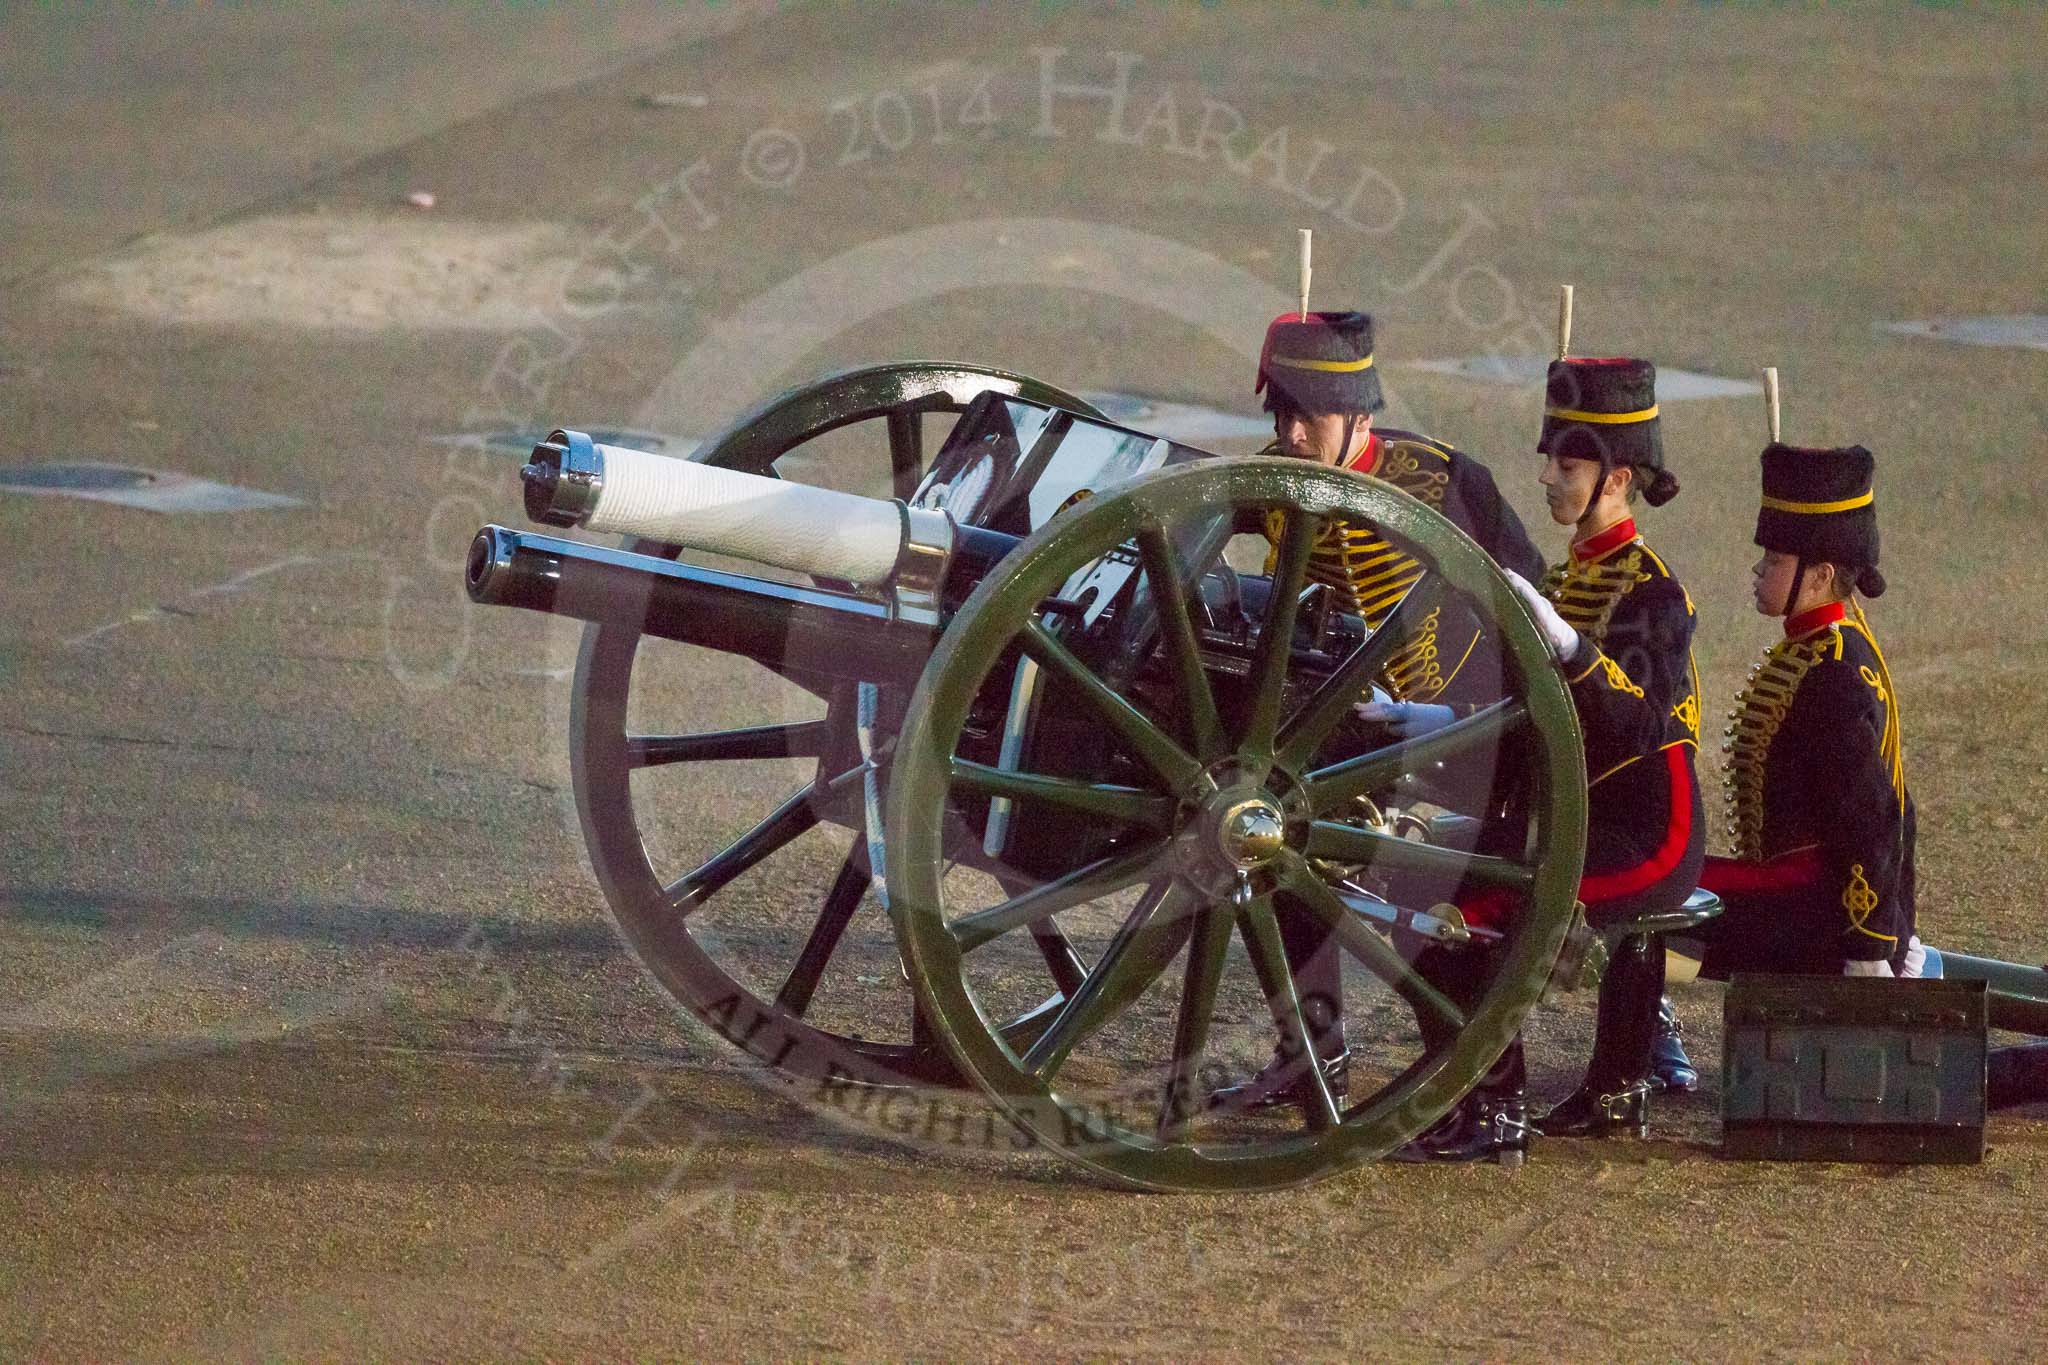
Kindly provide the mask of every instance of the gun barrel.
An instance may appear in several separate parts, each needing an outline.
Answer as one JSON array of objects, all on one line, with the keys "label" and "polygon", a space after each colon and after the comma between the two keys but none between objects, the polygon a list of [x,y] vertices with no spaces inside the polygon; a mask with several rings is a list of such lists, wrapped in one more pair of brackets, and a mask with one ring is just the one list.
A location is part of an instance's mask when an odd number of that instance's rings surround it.
[{"label": "gun barrel", "polygon": [[478,603],[515,606],[589,621],[629,626],[645,634],[750,657],[778,671],[803,676],[877,682],[914,682],[937,639],[937,622],[905,617],[882,603],[487,524],[473,539],[464,577],[469,596]]},{"label": "gun barrel", "polygon": [[[902,504],[599,443],[578,432],[558,429],[536,447],[522,474],[527,515],[541,524],[636,536],[753,561],[812,575],[874,586],[892,578],[912,536],[912,516],[943,519],[942,513],[913,513]],[[951,546],[946,526],[934,528],[941,539]]]},{"label": "gun barrel", "polygon": [[2020,964],[1941,950],[1943,974],[1949,979],[1983,980],[1987,985],[1989,1020],[1991,1027],[2048,1036],[2048,970]]}]

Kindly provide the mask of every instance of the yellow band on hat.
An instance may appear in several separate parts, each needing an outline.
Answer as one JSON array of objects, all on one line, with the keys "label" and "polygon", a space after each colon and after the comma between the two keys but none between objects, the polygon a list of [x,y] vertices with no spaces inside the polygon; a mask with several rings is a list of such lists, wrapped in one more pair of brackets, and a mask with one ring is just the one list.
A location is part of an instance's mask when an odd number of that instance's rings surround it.
[{"label": "yellow band on hat", "polygon": [[1545,416],[1570,421],[1603,424],[1630,424],[1658,418],[1659,412],[1658,406],[1654,404],[1648,408],[1640,411],[1621,413],[1605,413],[1566,409],[1546,409]]},{"label": "yellow band on hat", "polygon": [[1271,363],[1291,368],[1327,372],[1357,372],[1373,366],[1373,357],[1369,355],[1356,361],[1298,359],[1274,354],[1270,359]]},{"label": "yellow band on hat", "polygon": [[1874,500],[1874,489],[1846,499],[1822,502],[1804,502],[1779,499],[1766,496],[1760,500],[1764,508],[1788,513],[1803,514],[1821,514],[1842,512],[1870,505]]}]

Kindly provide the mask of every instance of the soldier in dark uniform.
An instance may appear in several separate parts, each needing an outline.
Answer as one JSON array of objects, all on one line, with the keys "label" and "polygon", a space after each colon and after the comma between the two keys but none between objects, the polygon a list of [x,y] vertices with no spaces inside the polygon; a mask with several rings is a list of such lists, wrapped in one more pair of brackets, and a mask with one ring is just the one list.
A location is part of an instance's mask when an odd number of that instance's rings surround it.
[{"label": "soldier in dark uniform", "polygon": [[1752,570],[1756,609],[1784,619],[1784,637],[1767,650],[1738,699],[1726,732],[1728,825],[1735,855],[1708,859],[1702,883],[1722,897],[1724,913],[1700,931],[1707,942],[1703,973],[1718,978],[1743,970],[1866,976],[1919,975],[1924,955],[1914,936],[1914,806],[1906,785],[1897,694],[1873,632],[1855,597],[1881,595],[1872,454],[1864,448],[1804,449],[1773,443],[1762,454],[1763,493],[1755,540],[1766,552]]},{"label": "soldier in dark uniform", "polygon": [[[1374,428],[1373,414],[1385,405],[1373,361],[1373,324],[1368,314],[1344,313],[1285,314],[1269,326],[1256,387],[1274,418],[1276,442],[1266,451],[1310,459],[1381,478],[1445,515],[1505,567],[1531,575],[1541,572],[1542,558],[1486,466],[1441,441],[1402,430]],[[1309,578],[1335,590],[1339,609],[1363,615],[1369,626],[1378,624],[1423,573],[1414,558],[1395,552],[1374,528],[1330,521],[1322,528],[1310,567]],[[1388,668],[1382,682],[1396,700],[1429,704],[1458,694],[1457,681],[1465,669],[1488,674],[1481,687],[1494,683],[1478,619],[1452,608],[1426,616]]]},{"label": "soldier in dark uniform", "polygon": [[[1801,449],[1774,443],[1762,453],[1763,493],[1755,540],[1766,552],[1753,569],[1753,597],[1760,613],[1784,617],[1784,633],[1752,671],[1726,729],[1728,828],[1735,855],[1708,859],[1702,883],[1722,896],[1724,914],[1697,931],[1706,939],[1702,974],[1723,979],[1737,971],[1913,977],[1943,975],[1943,954],[1922,944],[1916,934],[1915,873],[1916,810],[1905,777],[1898,695],[1869,621],[1856,598],[1881,596],[1872,455],[1865,448]],[[1986,1102],[1993,1109],[2048,1101],[2048,1043],[1992,1049],[1987,1059]]]},{"label": "soldier in dark uniform", "polygon": [[[1582,639],[1580,653],[1566,663],[1585,734],[1590,802],[1586,872],[1579,892],[1592,924],[1677,906],[1693,891],[1704,856],[1705,818],[1695,770],[1702,702],[1691,645],[1697,615],[1688,593],[1639,533],[1626,505],[1638,493],[1653,507],[1669,501],[1679,489],[1663,462],[1652,365],[1636,359],[1584,359],[1553,363],[1540,451],[1548,457],[1542,478],[1554,520],[1572,517],[1579,534],[1566,561],[1546,575],[1541,592]],[[1697,1082],[1662,994],[1664,948],[1658,937],[1628,939],[1603,978],[1593,1056],[1581,1089],[1538,1121],[1545,1134],[1595,1135],[1644,1124],[1647,1094],[1660,1081],[1679,1089]]]},{"label": "soldier in dark uniform", "polygon": [[[1700,715],[1697,675],[1691,652],[1696,612],[1685,589],[1639,531],[1630,508],[1638,496],[1659,507],[1678,493],[1678,480],[1664,467],[1653,365],[1637,358],[1556,360],[1548,375],[1546,409],[1537,449],[1546,459],[1540,478],[1553,521],[1577,532],[1565,561],[1544,574],[1540,591],[1515,574],[1510,578],[1541,624],[1568,681],[1585,737],[1589,807],[1586,859],[1579,894],[1594,925],[1680,905],[1695,887],[1704,854],[1704,815],[1694,768]],[[1662,938],[1643,936],[1626,941],[1602,979],[1595,1046],[1584,1085],[1537,1122],[1546,1135],[1599,1135],[1645,1122],[1664,971]],[[1478,1159],[1526,1140],[1520,1042],[1439,1128],[1406,1153],[1415,1159]],[[1431,948],[1417,966],[1456,998],[1475,999],[1492,967],[1479,952]],[[1518,908],[1511,895],[1481,893],[1460,897],[1469,924],[1499,928]]]},{"label": "soldier in dark uniform", "polygon": [[[1529,574],[1541,573],[1542,558],[1486,466],[1446,444],[1412,432],[1375,428],[1373,414],[1385,405],[1375,366],[1373,320],[1360,312],[1287,313],[1269,324],[1255,387],[1273,416],[1276,440],[1266,453],[1309,459],[1383,479],[1441,512],[1504,566]],[[1467,693],[1479,701],[1498,696],[1499,663],[1478,617],[1460,602],[1449,601],[1417,623],[1377,683],[1394,701],[1391,709],[1368,713],[1368,720],[1396,739],[1422,733],[1456,717]],[[1424,573],[1417,561],[1389,544],[1375,528],[1331,519],[1319,532],[1309,570],[1311,581],[1328,585],[1338,610],[1357,614],[1376,627]],[[1341,960],[1325,928],[1312,914],[1282,905],[1278,918],[1289,961],[1310,1016],[1315,1052],[1334,1093],[1342,1094],[1348,1068],[1341,1007]],[[1308,1083],[1300,1059],[1277,1051],[1273,1061],[1246,1085],[1216,1091],[1215,1104],[1250,1108],[1299,1101]]]}]

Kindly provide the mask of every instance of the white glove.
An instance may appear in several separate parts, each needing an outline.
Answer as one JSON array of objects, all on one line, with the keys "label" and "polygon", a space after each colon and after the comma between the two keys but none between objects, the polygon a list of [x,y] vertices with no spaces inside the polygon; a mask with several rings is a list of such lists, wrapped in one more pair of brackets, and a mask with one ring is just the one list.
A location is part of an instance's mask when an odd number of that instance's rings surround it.
[{"label": "white glove", "polygon": [[1850,977],[1893,978],[1894,973],[1888,960],[1879,959],[1872,961],[1849,960],[1844,963],[1843,976]]},{"label": "white glove", "polygon": [[1535,617],[1548,642],[1554,658],[1560,662],[1570,659],[1580,648],[1580,635],[1558,612],[1554,606],[1532,585],[1513,570],[1504,568],[1504,573],[1514,590]]},{"label": "white glove", "polygon": [[[1930,953],[1928,948],[1918,939],[1917,935],[1910,935],[1908,942],[1908,947],[1900,968],[1896,975],[1902,978],[1921,978],[1927,975],[1927,969]],[[1939,976],[1938,957],[1935,975]]]},{"label": "white glove", "polygon": [[1450,725],[1457,717],[1449,705],[1374,700],[1354,706],[1355,715],[1362,721],[1386,726],[1397,740],[1416,739]]}]

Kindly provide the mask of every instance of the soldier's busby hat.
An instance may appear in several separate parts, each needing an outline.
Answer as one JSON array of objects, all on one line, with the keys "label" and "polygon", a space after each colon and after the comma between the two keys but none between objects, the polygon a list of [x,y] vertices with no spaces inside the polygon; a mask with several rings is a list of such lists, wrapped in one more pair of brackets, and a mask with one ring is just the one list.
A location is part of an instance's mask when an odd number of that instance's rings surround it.
[{"label": "soldier's busby hat", "polygon": [[1542,454],[1597,461],[1604,472],[1619,466],[1632,466],[1650,504],[1659,506],[1678,493],[1678,480],[1664,468],[1659,411],[1655,395],[1655,368],[1648,360],[1624,357],[1557,359],[1548,368],[1546,405],[1537,449]]},{"label": "soldier's busby hat", "polygon": [[1373,356],[1373,324],[1370,316],[1360,312],[1285,313],[1268,326],[1254,393],[1265,393],[1265,408],[1270,412],[1284,404],[1308,413],[1373,412],[1385,406]]},{"label": "soldier's busby hat", "polygon": [[1873,568],[1878,564],[1879,538],[1874,499],[1874,456],[1862,446],[1828,449],[1801,448],[1773,442],[1762,451],[1762,496],[1754,540],[1759,546],[1815,561]]}]

